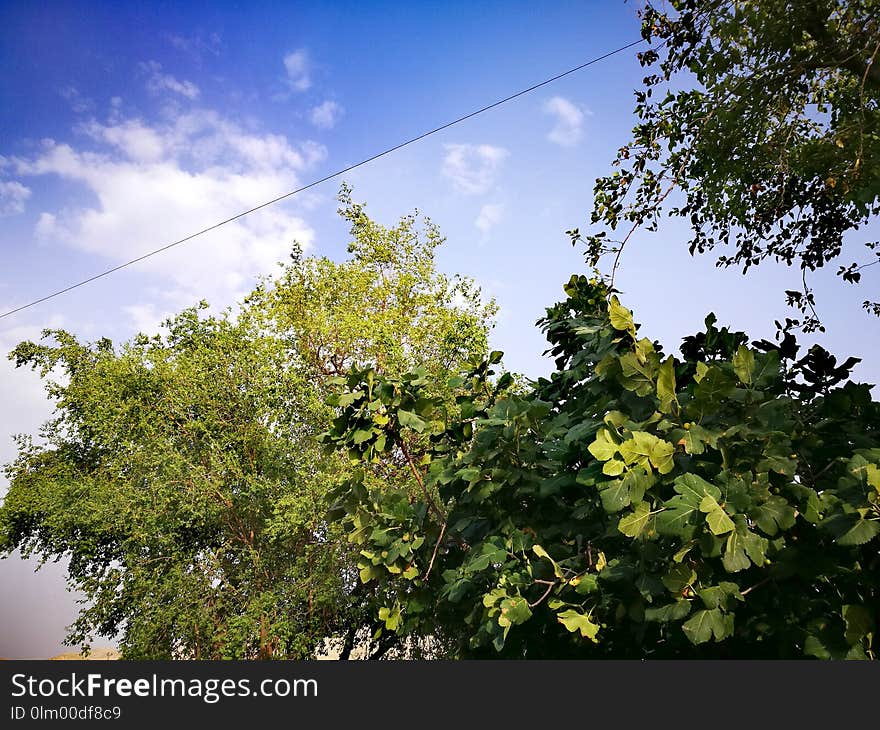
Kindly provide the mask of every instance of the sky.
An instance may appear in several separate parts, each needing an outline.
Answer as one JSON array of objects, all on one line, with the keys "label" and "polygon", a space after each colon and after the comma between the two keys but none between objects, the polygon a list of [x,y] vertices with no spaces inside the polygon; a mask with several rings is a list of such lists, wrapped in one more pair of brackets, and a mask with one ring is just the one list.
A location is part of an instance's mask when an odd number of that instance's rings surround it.
[{"label": "sky", "polygon": [[[0,2],[0,310],[6,311],[255,206],[640,37],[636,3],[608,0],[589,2],[312,2],[188,3]],[[437,223],[448,239],[437,255],[441,270],[473,276],[501,307],[492,339],[510,369],[535,377],[551,370],[535,320],[562,295],[561,286],[572,273],[586,271],[581,250],[571,246],[565,230],[587,224],[595,178],[605,173],[634,123],[632,93],[644,75],[632,49],[364,166],[344,176],[371,215],[387,225],[417,207]],[[86,339],[126,340],[140,331],[154,333],[165,317],[205,298],[218,310],[235,303],[299,241],[312,254],[344,258],[348,229],[336,214],[339,177],[99,281],[0,320],[0,349],[5,354],[21,340],[37,338],[45,327],[63,327]],[[636,235],[628,245],[616,283],[646,334],[673,350],[682,337],[698,330],[708,311],[756,338],[773,337],[773,320],[788,315],[780,291],[798,286],[798,271],[766,265],[746,277],[686,254],[686,229],[667,220],[656,233]],[[45,657],[62,651],[65,628],[76,615],[76,598],[65,589],[63,562],[42,567],[15,555],[0,562],[0,657]],[[869,270],[862,288],[842,289],[830,270],[812,280],[828,332],[817,339],[834,353],[864,358],[856,378],[875,384],[880,324],[858,307],[877,274]],[[13,433],[35,433],[52,411],[37,376],[2,359],[0,363],[0,464],[14,459]]]}]

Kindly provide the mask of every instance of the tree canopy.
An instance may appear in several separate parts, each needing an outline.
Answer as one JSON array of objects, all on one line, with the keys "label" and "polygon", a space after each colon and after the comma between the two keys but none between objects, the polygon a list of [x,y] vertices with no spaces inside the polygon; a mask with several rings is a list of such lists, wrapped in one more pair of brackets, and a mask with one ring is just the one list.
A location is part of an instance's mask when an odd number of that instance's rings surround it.
[{"label": "tree canopy", "polygon": [[880,406],[871,398],[870,387],[847,380],[855,358],[842,363],[817,346],[802,355],[790,333],[779,345],[765,341],[749,344],[745,334],[718,327],[710,314],[704,332],[684,339],[681,358],[664,355],[659,344],[639,335],[631,313],[599,280],[574,275],[566,287],[567,299],[548,310],[542,322],[558,369],[525,393],[509,392],[510,376],[490,377],[499,353],[449,384],[464,391],[453,408],[424,394],[425,379],[414,373],[395,380],[368,370],[351,373],[336,403],[341,414],[324,438],[328,445],[362,454],[365,463],[399,442],[409,430],[429,430],[431,447],[413,477],[423,489],[420,501],[393,489],[373,489],[359,474],[340,487],[336,515],[361,547],[360,580],[382,586],[388,602],[377,610],[389,632],[440,637],[450,656],[544,658],[587,657],[873,657],[880,571],[876,537],[880,530]]},{"label": "tree canopy", "polygon": [[[614,253],[616,270],[621,249],[637,228],[655,229],[667,203],[669,215],[686,219],[692,228],[688,245],[691,253],[717,252],[720,266],[741,267],[744,272],[770,258],[802,269],[803,288],[786,292],[786,298],[804,315],[785,324],[811,330],[821,327],[807,274],[843,257],[837,271],[843,282],[859,283],[864,268],[880,262],[880,243],[862,240],[867,249],[857,254],[851,232],[867,224],[880,210],[880,5],[874,0],[766,0],[742,2],[727,0],[673,0],[668,3],[647,2],[641,12],[642,36],[655,45],[638,55],[646,71],[643,88],[636,91],[636,123],[631,140],[620,149],[613,164],[619,169],[596,181],[591,221],[604,229],[582,236],[578,228],[570,231],[573,241],[586,241],[588,258],[594,265],[604,253]],[[880,316],[880,303],[866,298],[864,308]],[[622,231],[612,241],[606,229]]]},{"label": "tree canopy", "polygon": [[[37,440],[22,435],[0,514],[0,551],[69,559],[69,582],[88,598],[70,640],[120,633],[125,658],[304,658],[335,637],[345,658],[361,636],[375,658],[400,645],[437,657],[584,658],[875,658],[880,601],[880,407],[868,385],[850,379],[857,358],[840,361],[818,345],[801,349],[793,330],[821,328],[807,274],[849,253],[852,233],[880,212],[880,37],[876,0],[673,1],[669,11],[649,1],[641,13],[643,36],[661,43],[640,55],[648,74],[637,97],[635,136],[618,153],[615,173],[596,182],[592,222],[605,230],[581,236],[592,264],[614,253],[610,279],[574,274],[540,321],[555,365],[551,375],[526,383],[501,368],[502,353],[488,350],[488,332],[495,309],[471,279],[438,273],[433,254],[443,240],[435,225],[413,213],[389,228],[374,222],[343,186],[340,213],[351,227],[350,259],[340,263],[295,251],[277,276],[260,282],[238,311],[209,315],[202,304],[167,320],[164,333],[115,346],[106,338],[87,344],[61,329],[45,332],[47,343],[22,342],[11,355],[17,365],[39,369],[57,409]],[[703,331],[683,339],[677,356],[644,335],[612,284],[622,250],[635,229],[656,227],[669,199],[668,213],[690,221],[692,254],[722,249],[718,264],[748,269],[772,258],[802,269],[804,289],[786,293],[803,314],[781,326],[775,342],[754,340],[708,315]],[[858,284],[863,268],[880,261],[878,243],[867,242],[870,260],[839,266],[841,279]]]},{"label": "tree canopy", "polygon": [[[365,590],[356,586],[355,556],[336,525],[326,523],[327,493],[349,470],[347,459],[321,453],[316,437],[334,417],[326,403],[328,379],[362,362],[391,377],[421,365],[432,375],[432,395],[443,396],[443,384],[468,358],[484,356],[494,304],[483,302],[479,291],[468,278],[450,278],[436,271],[433,254],[443,240],[434,225],[411,214],[390,228],[372,221],[343,187],[340,213],[351,225],[350,259],[340,263],[303,255],[299,248],[277,277],[263,281],[239,312],[208,315],[203,303],[168,320],[161,335],[137,337],[117,348],[107,339],[85,344],[64,330],[46,331],[47,344],[22,342],[11,355],[17,365],[38,368],[56,405],[55,417],[44,425],[41,440],[20,437],[18,458],[6,470],[12,484],[0,508],[0,547],[50,559],[69,558],[69,583],[87,598],[69,640],[87,644],[94,634],[119,635],[124,658],[302,658],[311,656],[327,636],[344,638],[343,652],[350,650],[356,631],[376,622]],[[395,486],[407,464],[386,460],[374,466],[384,482]],[[387,651],[388,641],[372,649]]]}]

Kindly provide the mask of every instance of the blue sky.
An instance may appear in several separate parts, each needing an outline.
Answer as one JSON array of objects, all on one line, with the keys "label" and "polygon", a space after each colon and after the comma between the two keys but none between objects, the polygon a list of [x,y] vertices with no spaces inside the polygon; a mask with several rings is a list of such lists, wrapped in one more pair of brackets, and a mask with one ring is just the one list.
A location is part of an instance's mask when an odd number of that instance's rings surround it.
[{"label": "blue sky", "polygon": [[[237,213],[637,38],[636,2],[290,3],[0,3],[0,220],[0,308],[4,311]],[[594,177],[604,173],[632,125],[632,91],[643,76],[633,49],[346,175],[373,216],[386,223],[417,207],[435,220],[449,239],[438,255],[441,268],[474,276],[502,307],[492,344],[507,352],[507,366],[535,377],[549,370],[535,321],[559,296],[570,273],[585,270],[580,250],[571,248],[564,230],[587,223]],[[205,297],[219,308],[233,303],[299,239],[314,253],[341,258],[348,240],[335,211],[336,180],[99,282],[0,321],[0,346],[4,351],[47,326],[62,326],[86,338],[126,339],[142,329],[153,331],[164,317]],[[647,334],[671,346],[698,328],[708,310],[756,337],[773,336],[773,319],[786,315],[780,291],[797,286],[798,272],[766,266],[746,279],[687,255],[683,228],[667,222],[658,233],[637,235],[627,249],[617,284]],[[4,597],[0,602],[0,656],[44,656],[59,651],[65,625],[74,616],[73,600],[64,595],[60,565],[32,574],[33,564],[15,558],[0,563]],[[878,321],[859,311],[865,291],[843,289],[827,274],[814,279],[828,333],[822,343],[841,355],[855,354],[867,360],[856,374],[877,383]],[[12,459],[11,433],[34,432],[50,411],[34,375],[14,370],[0,362],[0,462]]]}]

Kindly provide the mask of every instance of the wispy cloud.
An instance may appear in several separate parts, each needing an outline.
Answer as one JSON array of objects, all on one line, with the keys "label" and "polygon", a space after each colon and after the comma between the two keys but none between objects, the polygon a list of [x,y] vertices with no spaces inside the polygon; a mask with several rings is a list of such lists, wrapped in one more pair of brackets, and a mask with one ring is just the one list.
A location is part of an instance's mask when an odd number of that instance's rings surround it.
[{"label": "wispy cloud", "polygon": [[31,189],[16,181],[0,181],[0,217],[14,215],[24,211],[26,202],[31,195]]},{"label": "wispy cloud", "polygon": [[152,302],[146,302],[123,307],[123,311],[127,314],[131,323],[136,331],[151,336],[160,332],[163,322],[174,314],[170,311],[160,311]]},{"label": "wispy cloud", "polygon": [[311,88],[311,63],[306,49],[298,49],[284,56],[283,61],[287,76],[287,82],[290,89],[301,92]]},{"label": "wispy cloud", "polygon": [[456,189],[467,194],[483,194],[489,191],[494,183],[498,169],[510,153],[502,147],[485,144],[480,145],[462,144],[448,144],[443,146],[446,151],[441,172],[453,182]]},{"label": "wispy cloud", "polygon": [[548,140],[561,146],[570,147],[577,145],[583,136],[583,123],[585,115],[584,111],[564,97],[556,96],[546,100],[543,108],[544,112],[555,117],[555,124],[547,136]]},{"label": "wispy cloud", "polygon": [[162,71],[162,65],[154,60],[140,65],[141,67],[148,75],[147,87],[151,92],[159,94],[168,91],[181,95],[188,99],[193,100],[199,96],[200,92],[199,88],[192,82],[185,80],[179,80],[173,76]]},{"label": "wispy cloud", "polygon": [[58,93],[70,104],[71,110],[75,113],[80,114],[94,110],[94,101],[82,95],[78,89],[72,86],[68,86],[61,89]]},{"label": "wispy cloud", "polygon": [[475,225],[479,230],[485,234],[501,221],[504,210],[503,204],[484,204],[481,208],[475,221]]},{"label": "wispy cloud", "polygon": [[327,100],[322,103],[314,107],[310,111],[310,121],[317,127],[321,129],[330,129],[334,127],[341,117],[344,112],[343,107],[336,102],[331,100]]},{"label": "wispy cloud", "polygon": [[[36,226],[36,236],[102,257],[112,264],[128,260],[298,186],[300,175],[326,156],[325,147],[310,141],[296,143],[281,135],[246,129],[233,120],[211,109],[195,109],[169,120],[155,123],[114,115],[107,121],[78,126],[90,142],[81,145],[44,140],[41,151],[27,158],[12,158],[7,161],[20,176],[55,176],[81,186],[96,202],[76,207],[43,209]],[[250,288],[254,276],[274,271],[274,263],[285,258],[294,239],[308,246],[314,236],[311,228],[286,205],[270,207],[137,265],[139,269],[160,277],[167,308],[173,310],[203,297],[217,303],[229,303]],[[153,313],[134,309],[128,314],[139,324],[147,323]]]},{"label": "wispy cloud", "polygon": [[191,35],[175,34],[168,34],[166,37],[169,43],[175,48],[189,55],[199,62],[207,55],[219,56],[223,46],[221,37],[217,32],[207,33],[198,32]]}]

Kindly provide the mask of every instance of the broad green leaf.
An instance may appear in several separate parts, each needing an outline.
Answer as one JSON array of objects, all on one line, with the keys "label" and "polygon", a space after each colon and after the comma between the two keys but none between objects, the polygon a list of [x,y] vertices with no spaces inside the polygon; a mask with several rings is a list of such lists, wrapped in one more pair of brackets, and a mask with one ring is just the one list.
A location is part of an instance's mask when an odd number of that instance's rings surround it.
[{"label": "broad green leaf", "polygon": [[379,609],[378,615],[379,619],[385,622],[385,627],[391,631],[396,631],[400,624],[402,619],[400,608],[398,605],[393,608],[383,607]]},{"label": "broad green leaf", "polygon": [[734,370],[741,382],[746,385],[751,385],[753,381],[753,375],[755,368],[755,357],[753,352],[744,345],[740,345],[736,353],[733,358],[733,364]]},{"label": "broad green leaf", "polygon": [[766,539],[750,531],[746,530],[743,536],[743,541],[746,553],[756,566],[763,566],[766,560],[766,551],[769,543]]},{"label": "broad green leaf", "polygon": [[735,380],[732,376],[717,366],[710,366],[694,390],[695,400],[704,410],[716,408],[719,403],[730,396],[735,389]]},{"label": "broad green leaf", "polygon": [[617,296],[611,295],[608,308],[610,321],[613,327],[618,330],[627,332],[635,339],[636,333],[632,312],[621,305]]},{"label": "broad green leaf", "polygon": [[425,429],[426,423],[425,421],[414,413],[409,411],[401,409],[397,411],[397,417],[400,424],[405,427],[410,428],[420,433]]},{"label": "broad green leaf", "polygon": [[645,494],[656,482],[656,477],[650,472],[636,466],[629,469],[623,478],[623,482],[629,491],[629,498],[631,502],[636,503],[642,500]]},{"label": "broad green leaf", "polygon": [[705,496],[710,496],[717,501],[721,496],[721,491],[716,486],[693,473],[687,473],[676,478],[674,482],[674,490],[679,494],[691,505],[698,508]]},{"label": "broad green leaf", "polygon": [[619,429],[629,420],[626,414],[616,410],[612,410],[607,413],[604,418],[604,422],[616,429]]},{"label": "broad green leaf", "polygon": [[676,563],[681,563],[689,552],[695,547],[694,543],[688,543],[676,552],[673,556],[673,561]]},{"label": "broad green leaf", "polygon": [[666,441],[658,439],[658,440],[651,452],[650,459],[651,463],[657,470],[661,474],[666,474],[672,471],[674,467],[674,462],[673,457],[675,449],[673,445]]},{"label": "broad green leaf", "polygon": [[878,493],[880,493],[880,468],[876,464],[868,463],[866,466],[866,479],[868,484]]},{"label": "broad green leaf", "polygon": [[775,382],[779,378],[780,360],[780,355],[778,350],[771,350],[767,352],[756,356],[756,363],[753,373],[753,380],[752,385],[756,388],[764,388]]},{"label": "broad green leaf", "polygon": [[692,455],[698,455],[705,452],[705,444],[715,447],[717,443],[717,438],[710,432],[698,424],[691,424],[683,436],[685,451]]},{"label": "broad green leaf", "polygon": [[804,652],[805,656],[811,656],[823,660],[827,660],[832,659],[832,654],[825,645],[821,638],[813,634],[809,634],[804,643]]},{"label": "broad green leaf", "polygon": [[354,432],[352,440],[354,444],[358,445],[368,440],[372,437],[373,433],[372,429],[359,429]]},{"label": "broad green leaf", "polygon": [[471,483],[478,481],[482,475],[480,468],[470,467],[457,470],[456,475],[462,480]]},{"label": "broad green leaf", "polygon": [[516,596],[502,600],[500,607],[500,614],[498,618],[498,622],[500,626],[505,627],[521,624],[528,620],[533,615],[526,599],[520,596]]},{"label": "broad green leaf", "polygon": [[536,556],[546,559],[552,564],[555,577],[561,579],[564,577],[562,571],[557,563],[550,556],[544,548],[540,545],[533,545],[532,550]]},{"label": "broad green leaf", "polygon": [[797,460],[783,454],[775,453],[766,453],[763,459],[757,464],[757,471],[771,471],[791,477],[796,473],[797,467]]},{"label": "broad green leaf", "polygon": [[616,459],[611,459],[603,465],[603,473],[609,476],[618,476],[625,470],[625,463]]},{"label": "broad green leaf", "polygon": [[662,579],[663,584],[672,594],[681,594],[685,588],[696,581],[697,575],[690,566],[682,564],[677,564],[670,569]]},{"label": "broad green leaf", "polygon": [[645,621],[665,623],[680,620],[684,618],[689,614],[691,607],[689,601],[682,599],[663,606],[652,608],[646,608],[644,615]]},{"label": "broad green leaf", "polygon": [[508,597],[506,590],[502,588],[497,588],[485,594],[482,599],[482,603],[484,607],[489,608],[494,607],[499,601]]},{"label": "broad green leaf", "polygon": [[485,570],[491,566],[504,563],[508,557],[506,550],[498,547],[489,543],[484,542],[480,547],[472,552],[465,565],[468,572],[479,572]]},{"label": "broad green leaf", "polygon": [[631,500],[630,495],[630,491],[624,480],[614,480],[605,488],[601,490],[600,495],[603,507],[608,513],[613,513],[618,512],[630,504]]},{"label": "broad green leaf", "polygon": [[619,358],[620,369],[619,382],[623,387],[641,396],[646,396],[655,391],[654,378],[654,372],[649,363],[640,361],[636,353],[628,352]]},{"label": "broad green leaf", "polygon": [[570,633],[579,632],[581,637],[591,639],[594,643],[598,643],[597,637],[600,627],[599,625],[592,622],[588,616],[573,609],[569,609],[558,614],[557,619]]},{"label": "broad green leaf", "polygon": [[842,609],[842,614],[845,624],[845,638],[848,644],[853,645],[859,643],[862,639],[870,634],[874,631],[874,621],[870,612],[863,605],[844,605]]},{"label": "broad green leaf", "polygon": [[708,609],[721,608],[727,608],[730,599],[735,599],[739,601],[744,601],[737,585],[731,582],[722,582],[718,585],[699,589],[697,593],[704,604]]},{"label": "broad green leaf", "polygon": [[735,526],[733,522],[718,503],[715,498],[708,494],[702,498],[700,505],[700,511],[706,514],[706,521],[711,531],[714,535],[722,535],[734,530]]},{"label": "broad green leaf", "polygon": [[733,573],[746,569],[750,566],[750,561],[746,554],[744,544],[742,538],[734,531],[728,536],[722,561],[724,567],[728,572]]},{"label": "broad green leaf", "polygon": [[595,441],[588,446],[588,450],[598,461],[608,461],[618,452],[618,446],[607,429],[603,428],[597,432]]},{"label": "broad green leaf", "polygon": [[598,583],[597,576],[591,573],[587,573],[574,578],[568,583],[575,588],[576,593],[584,595],[594,592],[598,589]]},{"label": "broad green leaf", "polygon": [[682,630],[690,641],[696,645],[707,642],[714,636],[717,643],[733,633],[733,616],[725,615],[718,609],[705,609],[697,612],[687,621],[682,626]]},{"label": "broad green leaf", "polygon": [[647,523],[650,516],[650,506],[644,501],[635,505],[634,511],[625,516],[619,521],[618,526],[619,531],[625,535],[633,538],[637,537],[643,530]]},{"label": "broad green leaf", "polygon": [[364,397],[364,393],[360,391],[353,392],[348,392],[340,394],[336,399],[337,405],[344,408],[360,400]]},{"label": "broad green leaf", "polygon": [[778,495],[773,495],[765,502],[754,509],[750,515],[761,530],[771,536],[776,534],[779,529],[786,530],[792,527],[795,523],[795,509],[782,497]]},{"label": "broad green leaf", "polygon": [[870,541],[880,532],[880,522],[874,520],[858,519],[855,524],[840,537],[835,541],[841,545],[861,545]]},{"label": "broad green leaf", "polygon": [[678,495],[667,500],[664,504],[664,509],[656,516],[656,526],[659,533],[664,535],[685,536],[692,523],[693,516],[698,513],[698,505],[691,504],[685,497]]},{"label": "broad green leaf", "polygon": [[672,404],[675,403],[677,409],[678,403],[676,392],[676,384],[673,358],[670,356],[664,361],[659,370],[657,382],[657,393],[660,404],[660,410],[664,413],[673,413]]},{"label": "broad green leaf", "polygon": [[653,465],[659,473],[664,474],[672,470],[674,465],[672,457],[674,450],[674,446],[650,433],[642,431],[632,431],[632,438],[623,441],[619,446],[619,452],[627,464],[637,464],[649,472]]},{"label": "broad green leaf", "polygon": [[381,566],[367,566],[360,569],[359,575],[362,583],[366,583],[375,578],[380,577],[383,573]]}]

